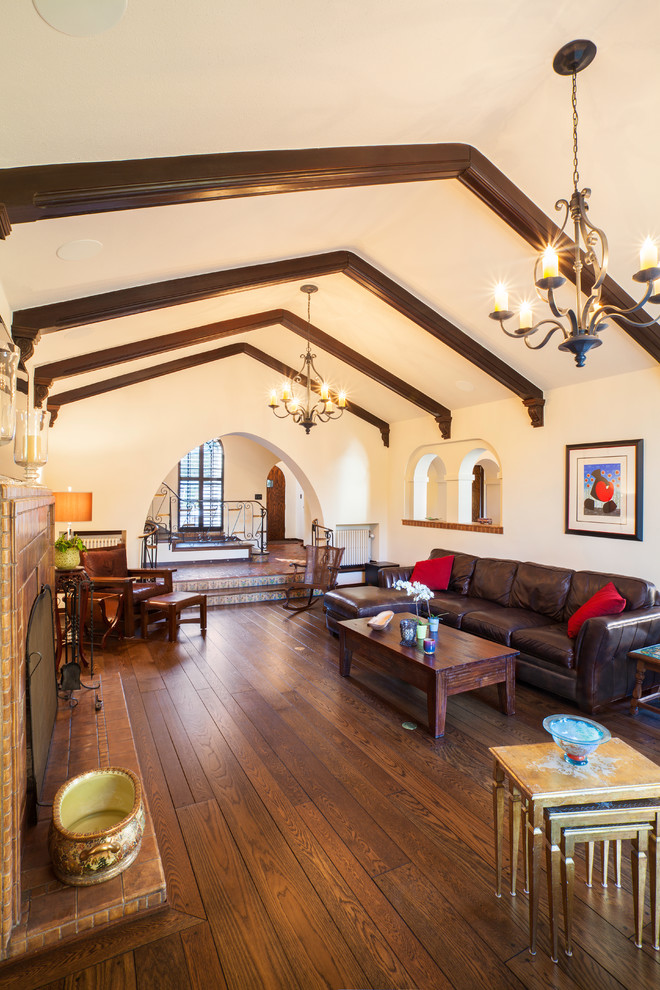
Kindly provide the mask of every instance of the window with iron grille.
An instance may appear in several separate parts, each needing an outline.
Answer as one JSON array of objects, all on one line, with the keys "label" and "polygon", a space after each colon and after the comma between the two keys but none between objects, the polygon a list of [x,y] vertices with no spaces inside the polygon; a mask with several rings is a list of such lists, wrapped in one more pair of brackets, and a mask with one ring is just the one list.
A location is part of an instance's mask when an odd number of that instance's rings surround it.
[{"label": "window with iron grille", "polygon": [[179,463],[179,519],[178,524],[180,530],[206,530],[223,531],[223,484],[224,452],[222,442],[216,439],[208,441],[191,450]]}]

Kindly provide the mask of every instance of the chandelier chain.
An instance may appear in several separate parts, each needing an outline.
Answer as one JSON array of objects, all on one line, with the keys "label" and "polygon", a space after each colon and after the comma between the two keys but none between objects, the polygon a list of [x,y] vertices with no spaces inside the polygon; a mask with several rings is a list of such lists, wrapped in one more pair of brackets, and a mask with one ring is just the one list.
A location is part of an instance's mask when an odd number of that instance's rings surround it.
[{"label": "chandelier chain", "polygon": [[572,98],[573,120],[573,175],[574,189],[578,191],[579,181],[578,154],[578,121],[577,98],[577,73],[574,71],[572,75]]}]

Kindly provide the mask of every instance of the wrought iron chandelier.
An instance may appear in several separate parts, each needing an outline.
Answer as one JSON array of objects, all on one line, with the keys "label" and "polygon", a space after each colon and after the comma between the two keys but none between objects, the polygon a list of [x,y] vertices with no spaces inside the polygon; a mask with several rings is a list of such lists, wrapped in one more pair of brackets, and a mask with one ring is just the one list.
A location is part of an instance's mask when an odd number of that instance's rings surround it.
[{"label": "wrought iron chandelier", "polygon": [[[508,291],[502,283],[495,288],[494,310],[489,317],[500,322],[502,330],[510,337],[523,339],[530,349],[541,349],[558,329],[564,334],[558,350],[572,352],[578,367],[584,366],[588,350],[603,343],[598,335],[612,319],[631,326],[641,326],[638,322],[628,318],[649,303],[660,304],[660,268],[658,264],[658,248],[650,239],[646,240],[640,252],[640,270],[631,277],[646,286],[644,296],[638,303],[626,308],[601,303],[601,294],[608,267],[608,243],[605,233],[590,222],[587,216],[590,188],[579,189],[577,85],[577,74],[591,63],[597,51],[595,44],[588,40],[575,40],[563,46],[554,57],[553,68],[559,75],[572,75],[573,141],[573,192],[570,200],[559,199],[554,208],[565,213],[562,227],[535,262],[534,279],[538,297],[549,306],[554,318],[544,318],[534,324],[531,304],[522,302],[519,312],[519,329],[508,331],[503,323],[515,315],[508,309]],[[559,272],[559,247],[570,216],[574,227],[573,260],[576,300],[574,309],[561,307],[555,297],[555,291],[567,281]],[[593,280],[589,297],[582,305],[582,271],[585,266],[591,269]],[[549,327],[543,339],[535,344],[530,341],[536,333]],[[657,324],[660,314],[643,326]]]},{"label": "wrought iron chandelier", "polygon": [[[335,399],[331,397],[329,385],[319,373],[314,363],[316,355],[311,353],[310,343],[308,338],[306,353],[302,354],[303,364],[299,372],[283,385],[280,391],[280,400],[284,407],[284,412],[277,412],[280,406],[276,389],[271,390],[269,405],[276,417],[283,419],[290,415],[296,424],[301,425],[308,436],[311,428],[317,424],[340,418],[347,404],[346,392],[341,391],[335,394]],[[301,285],[301,291],[307,295],[307,323],[311,325],[310,313],[311,295],[317,291],[317,286],[310,284]],[[302,386],[305,390],[305,400],[301,400],[294,390],[294,385]]]}]

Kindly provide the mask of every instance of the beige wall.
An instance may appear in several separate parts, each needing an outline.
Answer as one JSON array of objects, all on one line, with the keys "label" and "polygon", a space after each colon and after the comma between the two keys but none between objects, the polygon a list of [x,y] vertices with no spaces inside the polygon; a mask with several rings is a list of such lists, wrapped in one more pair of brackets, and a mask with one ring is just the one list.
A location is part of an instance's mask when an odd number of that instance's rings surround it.
[{"label": "beige wall", "polygon": [[[485,439],[497,454],[502,464],[502,535],[403,527],[404,479],[411,455],[417,449],[442,451],[443,445],[431,420],[418,419],[395,426],[392,431],[390,475],[390,527],[386,556],[403,564],[424,558],[433,546],[475,553],[635,575],[650,579],[660,587],[660,520],[656,505],[660,491],[660,439],[656,425],[660,420],[660,368],[555,390],[546,395],[545,427],[533,429],[519,399],[513,399],[454,412],[451,441]],[[564,468],[566,444],[644,439],[644,542],[564,534]]]},{"label": "beige wall", "polygon": [[[348,414],[338,421],[321,426],[309,436],[291,422],[277,420],[265,404],[272,373],[239,356],[231,362],[206,366],[63,407],[50,435],[49,461],[43,472],[43,482],[53,489],[93,490],[93,522],[86,528],[127,529],[130,559],[138,561],[138,539],[156,488],[188,450],[209,437],[220,436],[227,447],[228,469],[226,492],[228,499],[247,484],[249,497],[260,491],[265,494],[265,478],[271,465],[283,461],[303,492],[305,528],[315,516],[326,525],[371,521],[386,523],[388,514],[388,454],[376,429]],[[7,474],[17,476],[10,455]]]},{"label": "beige wall", "polygon": [[[379,524],[379,557],[407,563],[425,557],[433,546],[644,576],[660,585],[660,522],[654,505],[660,488],[660,452],[656,426],[660,419],[660,368],[555,390],[546,395],[546,426],[534,430],[519,398],[454,411],[451,443],[486,442],[502,464],[502,535],[403,527],[405,476],[416,450],[447,452],[434,421],[427,415],[392,426],[390,449],[384,448],[377,431],[352,415],[319,427],[310,436],[290,422],[276,420],[264,404],[271,373],[240,356],[228,367],[211,365],[64,407],[50,435],[50,458],[42,479],[53,489],[93,490],[94,518],[89,528],[127,528],[130,552],[137,561],[137,539],[155,490],[183,454],[207,437],[222,436],[227,452],[227,497],[263,492],[271,464],[282,463],[303,494],[302,531],[294,534],[307,541],[310,521],[316,516],[326,525],[367,522]],[[644,541],[638,542],[564,534],[564,466],[565,444],[641,438],[645,441]],[[17,477],[9,446],[0,448],[0,473]]]}]

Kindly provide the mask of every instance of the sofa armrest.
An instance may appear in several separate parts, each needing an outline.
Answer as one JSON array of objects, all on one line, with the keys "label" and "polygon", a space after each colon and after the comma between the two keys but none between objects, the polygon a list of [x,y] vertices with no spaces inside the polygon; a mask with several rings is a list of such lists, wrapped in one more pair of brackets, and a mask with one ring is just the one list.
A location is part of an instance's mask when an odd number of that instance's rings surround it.
[{"label": "sofa armrest", "polygon": [[378,572],[378,583],[380,587],[393,588],[395,584],[398,580],[409,581],[415,565],[411,565],[406,567],[398,567],[400,566],[381,568]]},{"label": "sofa armrest", "polygon": [[153,580],[161,577],[167,592],[172,592],[173,588],[173,574],[177,568],[130,568],[128,572],[132,577],[139,577]]},{"label": "sofa armrest", "polygon": [[627,660],[628,653],[648,645],[660,643],[660,606],[622,612],[616,615],[596,617],[587,620],[578,634],[575,651],[577,680],[577,700],[584,711],[592,712],[616,700],[631,696],[635,681],[635,665]]}]

